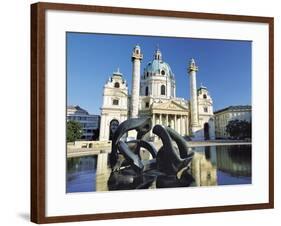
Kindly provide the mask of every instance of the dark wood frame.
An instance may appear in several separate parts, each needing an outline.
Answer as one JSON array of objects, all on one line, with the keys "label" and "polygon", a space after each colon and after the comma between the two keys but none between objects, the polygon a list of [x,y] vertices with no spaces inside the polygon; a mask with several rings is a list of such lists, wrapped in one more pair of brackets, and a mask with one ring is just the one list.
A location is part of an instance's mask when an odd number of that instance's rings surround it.
[{"label": "dark wood frame", "polygon": [[[47,223],[77,221],[96,220],[155,216],[189,214],[211,212],[231,211],[244,210],[274,208],[274,51],[274,18],[265,17],[201,13],[176,11],[172,11],[145,9],[109,7],[88,5],[58,4],[54,3],[37,3],[31,5],[31,221],[37,223]],[[76,215],[62,216],[46,217],[45,212],[45,116],[45,36],[45,16],[46,10],[61,10],[87,12],[95,12],[106,13],[155,16],[185,18],[193,18],[213,20],[252,22],[264,23],[269,25],[269,195],[269,203],[220,206],[210,207],[191,208],[169,209],[152,210],[128,212],[119,212],[99,214]]]}]

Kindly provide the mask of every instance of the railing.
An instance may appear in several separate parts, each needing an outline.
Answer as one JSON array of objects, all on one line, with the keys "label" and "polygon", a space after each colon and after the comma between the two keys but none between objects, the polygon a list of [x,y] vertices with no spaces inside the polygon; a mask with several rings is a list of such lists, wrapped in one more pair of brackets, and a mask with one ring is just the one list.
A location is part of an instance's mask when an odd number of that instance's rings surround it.
[{"label": "railing", "polygon": [[88,156],[93,155],[98,155],[104,153],[110,153],[111,151],[111,141],[77,141],[73,143],[68,143],[67,148],[67,158],[78,157]]},{"label": "railing", "polygon": [[78,148],[76,149],[67,149],[67,158],[78,157],[88,156],[97,155],[104,153],[109,153],[112,151],[109,149],[105,150],[101,149],[102,150],[96,150],[93,148]]}]

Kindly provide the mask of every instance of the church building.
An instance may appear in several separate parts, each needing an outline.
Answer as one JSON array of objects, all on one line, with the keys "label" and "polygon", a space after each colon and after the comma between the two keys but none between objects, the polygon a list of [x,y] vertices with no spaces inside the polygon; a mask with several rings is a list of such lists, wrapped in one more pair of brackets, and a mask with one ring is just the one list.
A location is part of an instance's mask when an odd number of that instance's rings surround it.
[{"label": "church building", "polygon": [[[196,75],[198,68],[194,59],[190,60],[187,67],[187,74],[189,81],[186,91],[190,90],[190,101],[176,96],[176,81],[175,76],[169,64],[164,61],[159,47],[155,52],[153,58],[146,66],[141,76],[141,63],[143,56],[140,46],[136,45],[133,49],[131,60],[132,60],[132,89],[130,93],[127,84],[122,73],[118,70],[114,72],[104,86],[103,93],[103,103],[101,107],[100,136],[100,140],[110,140],[118,125],[129,118],[148,117],[152,118],[152,125],[161,124],[171,127],[183,136],[189,136],[194,140],[204,140],[215,139],[215,130],[213,108],[213,104],[212,99],[206,87],[202,86],[198,89],[196,83]],[[151,131],[150,140],[154,138]]]}]

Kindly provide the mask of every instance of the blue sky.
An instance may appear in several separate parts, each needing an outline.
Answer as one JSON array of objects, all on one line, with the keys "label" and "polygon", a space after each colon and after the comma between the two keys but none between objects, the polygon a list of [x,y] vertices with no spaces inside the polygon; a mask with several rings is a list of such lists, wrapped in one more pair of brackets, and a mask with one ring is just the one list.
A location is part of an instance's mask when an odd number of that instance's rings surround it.
[{"label": "blue sky", "polygon": [[100,114],[100,108],[102,104],[102,96],[103,86],[108,79],[112,74],[119,67],[128,84],[129,90],[131,90],[131,79],[132,69],[131,56],[133,47],[137,44],[139,44],[144,55],[141,66],[141,74],[148,62],[152,60],[155,49],[159,46],[162,53],[163,60],[169,64],[176,78],[176,93],[177,97],[182,97],[189,100],[189,79],[187,73],[188,60],[193,57],[199,67],[197,75],[197,88],[201,83],[208,88],[214,103],[214,111],[232,105],[240,105],[251,104],[251,41],[218,40],[182,38],[139,36],[97,34],[79,33],[67,33],[67,105],[78,105],[87,110],[93,114]]}]

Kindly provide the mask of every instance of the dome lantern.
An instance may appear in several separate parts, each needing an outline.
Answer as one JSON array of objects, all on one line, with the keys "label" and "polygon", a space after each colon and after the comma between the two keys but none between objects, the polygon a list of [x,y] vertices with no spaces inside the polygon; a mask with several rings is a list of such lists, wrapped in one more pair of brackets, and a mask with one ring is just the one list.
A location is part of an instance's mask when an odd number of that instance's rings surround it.
[{"label": "dome lantern", "polygon": [[148,63],[144,70],[144,78],[152,76],[158,76],[167,77],[170,79],[174,79],[174,75],[168,63],[164,62],[162,59],[162,54],[159,48],[155,51],[154,55],[153,60]]},{"label": "dome lantern", "polygon": [[155,60],[162,61],[162,54],[159,48],[157,48],[156,52],[155,50],[154,58]]}]

